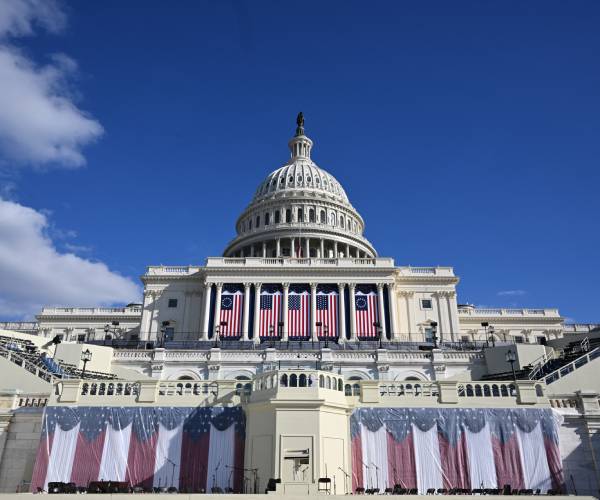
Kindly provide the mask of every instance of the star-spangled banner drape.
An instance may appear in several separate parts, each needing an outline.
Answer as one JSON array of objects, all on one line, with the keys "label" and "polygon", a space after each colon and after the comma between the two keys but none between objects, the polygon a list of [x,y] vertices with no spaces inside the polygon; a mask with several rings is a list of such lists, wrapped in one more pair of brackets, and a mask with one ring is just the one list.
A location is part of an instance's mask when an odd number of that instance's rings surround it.
[{"label": "star-spangled banner drape", "polygon": [[339,306],[339,294],[337,286],[327,285],[320,285],[317,287],[316,302],[316,322],[321,322],[322,326],[318,334],[320,338],[337,338],[339,329],[339,320],[338,316]]},{"label": "star-spangled banner drape", "polygon": [[288,309],[287,313],[288,327],[288,332],[289,338],[296,339],[302,339],[309,338],[311,334],[310,310],[311,304],[310,287],[307,285],[291,285],[288,294]]},{"label": "star-spangled banner drape", "polygon": [[279,324],[282,320],[281,312],[282,308],[282,291],[280,285],[263,285],[260,295],[259,314],[259,338],[278,337],[280,333],[280,329]]},{"label": "star-spangled banner drape", "polygon": [[422,495],[430,488],[502,488],[508,484],[513,489],[540,489],[543,494],[549,489],[564,490],[563,470],[559,451],[558,432],[562,417],[551,409],[385,408],[361,408],[354,411],[351,417],[351,442],[353,491],[358,487],[392,487],[397,484],[405,488],[417,488]]},{"label": "star-spangled banner drape", "polygon": [[46,491],[49,482],[70,482],[87,487],[91,481],[126,481],[132,486],[147,488],[173,486],[184,492],[210,491],[214,487],[241,492],[243,477],[240,473],[243,466],[245,431],[245,416],[241,408],[152,407],[47,407],[44,411],[42,432],[31,484],[32,491],[42,488]]}]

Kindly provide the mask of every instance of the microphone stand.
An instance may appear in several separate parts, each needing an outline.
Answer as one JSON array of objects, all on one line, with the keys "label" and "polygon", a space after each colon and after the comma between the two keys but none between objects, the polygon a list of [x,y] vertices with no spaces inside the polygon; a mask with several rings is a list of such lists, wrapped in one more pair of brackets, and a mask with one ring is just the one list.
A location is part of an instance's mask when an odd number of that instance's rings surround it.
[{"label": "microphone stand", "polygon": [[213,475],[213,483],[211,488],[211,492],[212,494],[212,489],[216,487],[217,486],[216,481],[216,476],[218,473],[218,472],[220,465],[220,459],[216,466]]},{"label": "microphone stand", "polygon": [[375,487],[378,491],[379,490],[378,477],[379,468],[375,463],[371,462],[371,464],[374,468],[375,466],[376,474],[376,483]]},{"label": "microphone stand", "polygon": [[350,477],[348,473],[346,473],[346,471],[340,467],[338,467],[338,471],[339,470],[343,473],[345,478],[344,481],[344,493],[347,494],[348,494],[348,483],[347,485],[348,480]]},{"label": "microphone stand", "polygon": [[[370,467],[361,460],[363,459],[359,459],[361,463],[367,470],[367,485],[366,483],[367,489],[371,489],[370,480]],[[362,485],[363,487],[365,486],[363,485]]]},{"label": "microphone stand", "polygon": [[167,457],[165,457],[166,461],[170,463],[172,466],[172,475],[171,486],[174,487],[174,476],[176,465],[176,463],[171,460]]}]

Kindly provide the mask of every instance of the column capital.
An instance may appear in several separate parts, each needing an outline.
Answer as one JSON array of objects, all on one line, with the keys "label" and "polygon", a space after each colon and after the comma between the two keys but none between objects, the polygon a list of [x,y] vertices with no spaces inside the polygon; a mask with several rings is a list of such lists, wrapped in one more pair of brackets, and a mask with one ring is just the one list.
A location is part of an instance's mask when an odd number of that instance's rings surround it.
[{"label": "column capital", "polygon": [[310,283],[311,290],[316,290],[318,284],[313,282],[314,283]]},{"label": "column capital", "polygon": [[414,292],[412,291],[400,290],[399,292],[398,290],[398,295],[402,296],[403,297],[410,298],[414,296]]},{"label": "column capital", "polygon": [[209,287],[210,287],[215,283],[213,282],[208,280],[204,280],[203,285],[204,283],[204,286],[208,288]]},{"label": "column capital", "polygon": [[290,285],[290,283],[289,282],[285,282],[281,284],[285,291],[285,289],[289,289]]},{"label": "column capital", "polygon": [[384,283],[376,283],[376,288],[377,286],[378,291],[383,289],[384,285]]},{"label": "column capital", "polygon": [[348,286],[350,290],[354,291],[356,287],[357,284],[352,282],[348,283]]},{"label": "column capital", "polygon": [[250,282],[244,282],[243,285],[245,289],[249,289],[251,287],[252,283]]},{"label": "column capital", "polygon": [[255,287],[258,289],[262,287],[262,282],[254,282]]},{"label": "column capital", "polygon": [[223,283],[221,282],[217,283],[216,284],[216,285],[218,289],[222,289],[223,287]]},{"label": "column capital", "polygon": [[346,284],[347,283],[339,282],[341,283],[337,283],[338,289],[339,290],[345,289],[344,288]]}]

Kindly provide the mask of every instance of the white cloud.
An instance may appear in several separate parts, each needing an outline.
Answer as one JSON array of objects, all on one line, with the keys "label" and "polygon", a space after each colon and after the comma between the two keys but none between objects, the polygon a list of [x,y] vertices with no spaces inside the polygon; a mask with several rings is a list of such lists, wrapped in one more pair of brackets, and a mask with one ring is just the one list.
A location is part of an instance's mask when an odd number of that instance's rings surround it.
[{"label": "white cloud", "polygon": [[94,262],[70,253],[61,253],[47,234],[50,224],[46,215],[33,209],[11,201],[0,199],[0,316],[10,318],[31,318],[44,305],[70,305],[93,306],[125,303],[139,299],[141,292],[139,287],[132,280],[112,271],[103,262]]},{"label": "white cloud", "polygon": [[0,37],[9,36],[21,36],[33,34],[33,25],[38,24],[49,31],[54,32],[60,31],[64,26],[66,22],[66,17],[60,8],[57,2],[53,0],[3,0],[0,3]]},{"label": "white cloud", "polygon": [[499,296],[522,296],[528,293],[524,290],[517,289],[515,290],[510,290],[500,291],[496,294]]},{"label": "white cloud", "polygon": [[33,34],[35,24],[52,31],[58,31],[64,26],[65,16],[56,2],[45,0],[1,0],[0,5],[0,84],[0,152],[4,165],[15,167],[20,165],[77,167],[86,163],[81,148],[102,136],[103,129],[100,123],[78,108],[73,101],[73,93],[69,87],[70,80],[77,70],[77,63],[64,54],[53,54],[50,62],[43,66],[37,65],[6,40],[10,37]]}]

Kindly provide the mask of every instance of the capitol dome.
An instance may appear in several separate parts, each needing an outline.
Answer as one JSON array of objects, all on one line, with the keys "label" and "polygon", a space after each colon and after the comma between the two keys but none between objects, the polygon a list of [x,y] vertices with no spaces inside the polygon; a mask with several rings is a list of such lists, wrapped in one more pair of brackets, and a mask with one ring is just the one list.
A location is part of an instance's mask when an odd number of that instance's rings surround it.
[{"label": "capitol dome", "polygon": [[297,120],[296,134],[288,143],[292,155],[288,162],[268,175],[259,185],[251,202],[238,219],[236,226],[237,236],[227,247],[224,253],[225,257],[239,257],[258,256],[262,257],[329,258],[367,258],[377,256],[376,251],[363,235],[364,227],[363,219],[350,203],[347,194],[339,182],[330,174],[316,165],[311,158],[313,143],[304,133],[304,120],[301,112]]}]

